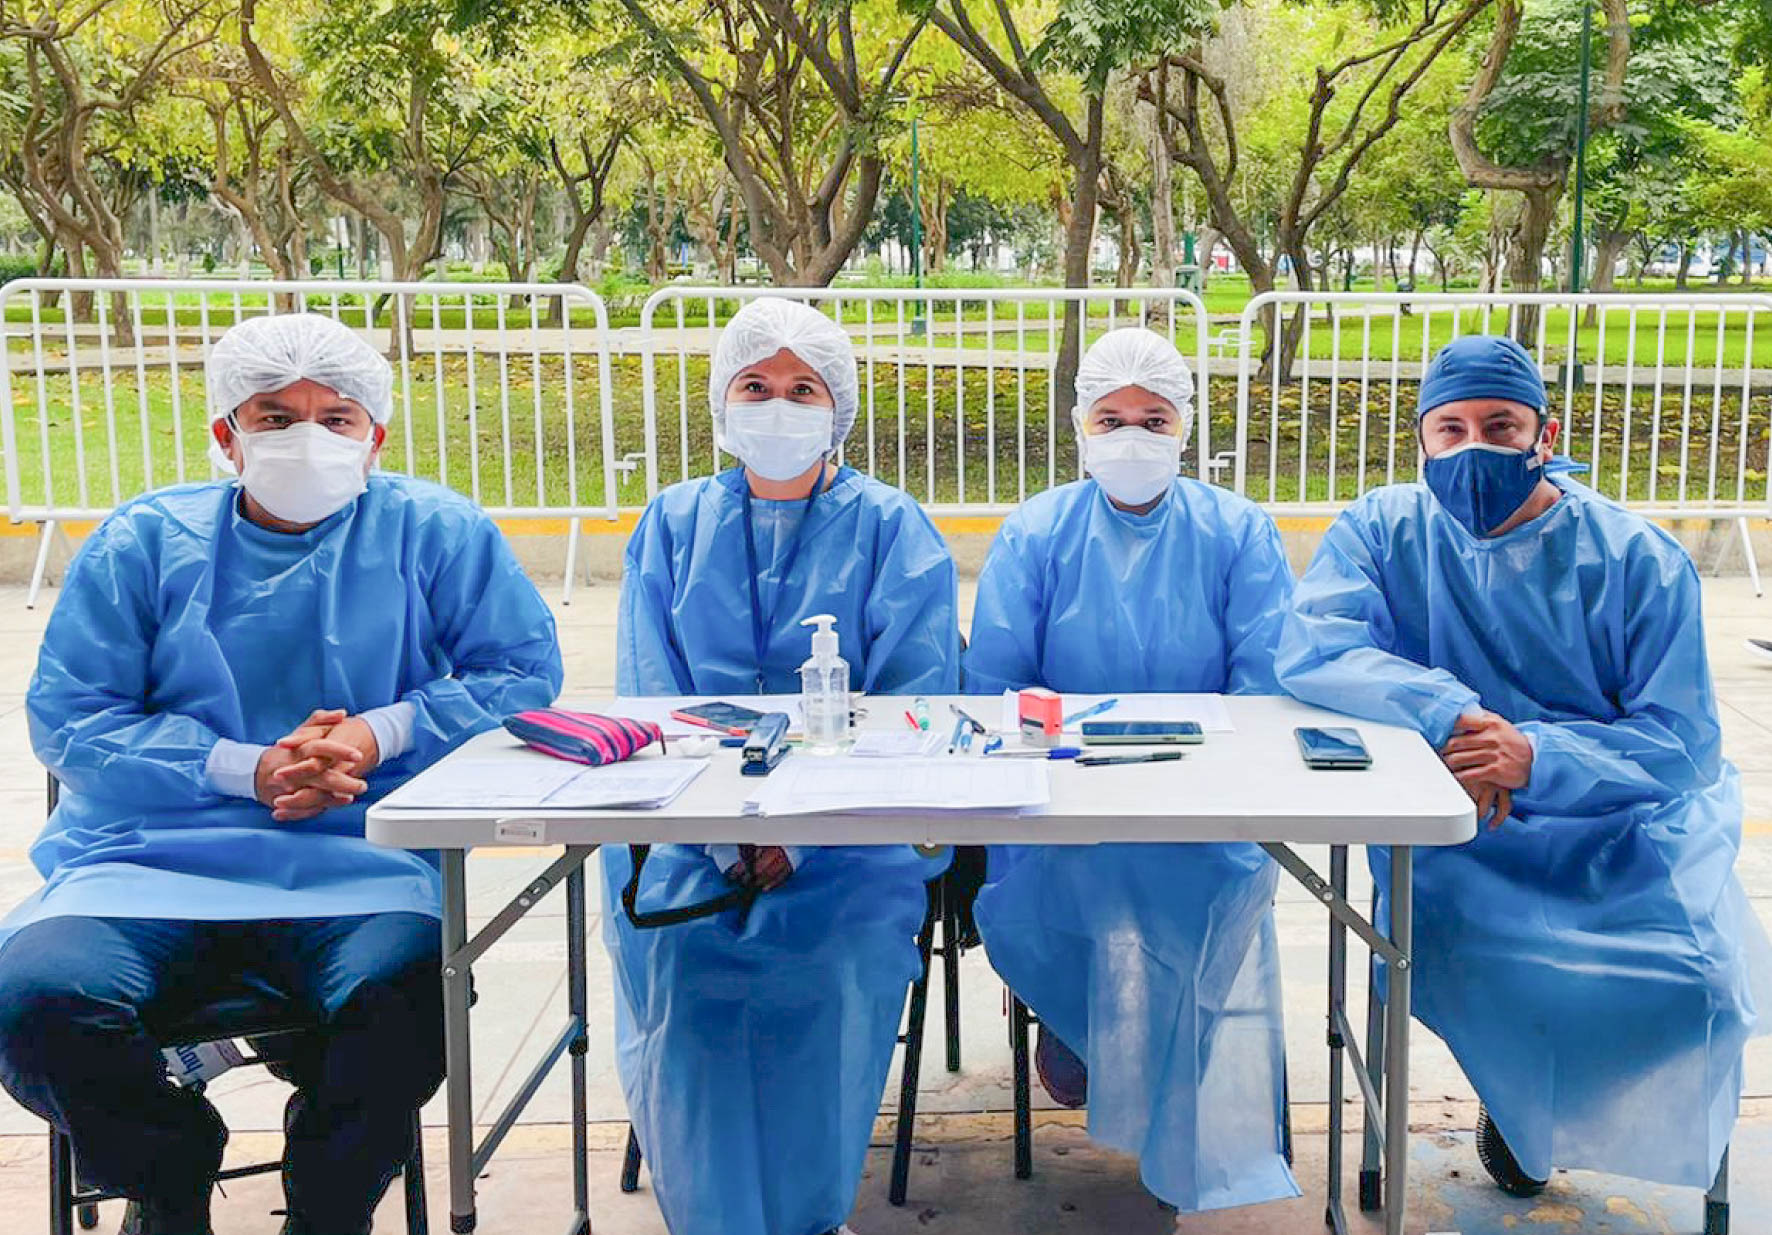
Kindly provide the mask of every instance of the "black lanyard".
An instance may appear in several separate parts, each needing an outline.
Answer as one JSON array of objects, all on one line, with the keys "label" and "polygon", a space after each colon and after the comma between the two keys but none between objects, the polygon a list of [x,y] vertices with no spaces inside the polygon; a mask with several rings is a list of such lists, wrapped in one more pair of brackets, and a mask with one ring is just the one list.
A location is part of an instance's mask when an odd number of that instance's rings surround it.
[{"label": "black lanyard", "polygon": [[766,694],[764,663],[771,631],[787,582],[799,555],[815,500],[826,487],[822,473],[807,496],[799,525],[796,529],[778,578],[775,602],[767,615],[763,614],[760,598],[759,571],[752,520],[751,494],[748,481],[742,477],[744,527],[750,597],[757,695]]}]

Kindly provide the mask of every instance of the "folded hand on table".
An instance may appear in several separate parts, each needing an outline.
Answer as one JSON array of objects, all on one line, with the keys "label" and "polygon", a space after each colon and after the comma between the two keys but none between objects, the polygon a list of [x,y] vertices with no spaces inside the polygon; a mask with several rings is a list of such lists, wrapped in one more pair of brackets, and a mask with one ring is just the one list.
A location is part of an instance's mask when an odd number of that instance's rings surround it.
[{"label": "folded hand on table", "polygon": [[282,823],[307,820],[330,808],[348,805],[368,789],[365,778],[379,762],[379,748],[368,723],[339,709],[318,709],[288,735],[266,750],[259,763],[257,782],[259,800],[273,808],[273,818]]}]

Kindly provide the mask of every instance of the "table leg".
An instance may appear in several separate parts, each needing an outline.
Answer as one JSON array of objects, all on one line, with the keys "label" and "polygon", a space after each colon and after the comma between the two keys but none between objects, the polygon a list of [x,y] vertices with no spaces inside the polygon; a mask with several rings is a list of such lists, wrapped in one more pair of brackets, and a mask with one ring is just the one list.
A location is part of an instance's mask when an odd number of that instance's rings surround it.
[{"label": "table leg", "polygon": [[[1347,927],[1332,914],[1329,921],[1329,1001],[1327,1035],[1329,1052],[1328,1124],[1328,1164],[1326,1225],[1338,1229],[1342,1210],[1344,1058],[1341,1025],[1345,1021],[1347,966]],[[1338,895],[1345,898],[1347,887],[1347,847],[1331,846],[1331,885]]]},{"label": "table leg", "polygon": [[[1378,996],[1380,965],[1385,963],[1381,957],[1374,955],[1368,959],[1368,988],[1365,1063],[1369,1085],[1381,1103],[1385,1092],[1385,1055],[1384,1006]],[[1382,1137],[1378,1132],[1379,1109],[1369,1108],[1366,1114],[1362,1161],[1359,1177],[1359,1206],[1362,1212],[1376,1212],[1382,1208]],[[1371,899],[1370,917],[1375,924],[1378,918],[1379,898],[1376,886]]]},{"label": "table leg", "polygon": [[457,956],[468,940],[465,867],[466,850],[450,849],[441,852],[443,884],[442,926],[443,988],[445,1028],[450,1226],[454,1235],[467,1235],[475,1229],[474,1145],[469,1014],[471,966],[457,961]]},{"label": "table leg", "polygon": [[586,1054],[588,1050],[586,881],[582,862],[567,875],[566,886],[569,1015],[578,1027],[578,1034],[569,1048],[569,1063],[572,1097],[574,1235],[590,1235],[591,1226],[588,1196],[588,1126]]},{"label": "table leg", "polygon": [[1386,1235],[1403,1235],[1407,1197],[1409,1142],[1409,1036],[1411,1027],[1413,854],[1410,846],[1394,846],[1391,852],[1390,937],[1401,957],[1391,967],[1385,1013],[1387,1049],[1384,1070],[1386,1083],[1385,1110],[1385,1167]]}]

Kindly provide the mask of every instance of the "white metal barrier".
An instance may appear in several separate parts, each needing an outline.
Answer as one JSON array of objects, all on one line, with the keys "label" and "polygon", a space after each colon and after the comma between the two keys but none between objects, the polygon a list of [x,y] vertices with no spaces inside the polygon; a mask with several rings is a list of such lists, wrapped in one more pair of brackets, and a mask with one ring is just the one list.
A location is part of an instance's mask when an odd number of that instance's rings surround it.
[{"label": "white metal barrier", "polygon": [[293,282],[134,279],[106,281],[25,279],[0,286],[0,443],[4,447],[7,508],[12,520],[43,525],[29,600],[33,605],[66,520],[101,518],[120,503],[164,484],[212,479],[203,366],[209,347],[227,327],[248,317],[295,311],[323,312],[371,339],[394,364],[396,415],[383,450],[381,466],[455,487],[497,516],[558,515],[569,519],[566,596],[576,575],[581,518],[615,518],[619,504],[607,313],[601,298],[581,286],[561,284]]},{"label": "white metal barrier", "polygon": [[[371,337],[395,365],[397,413],[382,464],[457,488],[497,515],[568,518],[566,597],[575,585],[582,518],[607,518],[649,500],[662,485],[719,468],[706,397],[708,361],[719,329],[741,303],[766,295],[801,298],[839,319],[856,343],[861,380],[860,415],[845,450],[849,463],[947,513],[996,512],[1078,475],[1074,431],[1055,390],[1067,310],[1079,318],[1072,359],[1106,328],[1143,323],[1164,332],[1194,363],[1199,389],[1189,471],[1238,490],[1278,514],[1332,512],[1372,487],[1418,476],[1414,391],[1431,352],[1460,333],[1524,333],[1545,374],[1567,449],[1600,491],[1652,516],[1736,521],[1758,586],[1746,520],[1772,514],[1767,441],[1772,381],[1772,298],[1751,295],[1271,293],[1252,299],[1233,330],[1186,289],[756,289],[668,286],[645,301],[638,336],[640,391],[616,372],[605,305],[579,285],[27,279],[0,287],[0,432],[10,517],[41,524],[32,601],[68,520],[101,518],[118,504],[162,484],[210,478],[202,362],[213,339],[241,317],[302,309],[325,312]],[[1267,311],[1298,321],[1297,353],[1283,381],[1267,380],[1262,322]],[[1230,361],[1213,348],[1236,353],[1235,399],[1227,382]],[[74,296],[92,298],[84,316],[70,312]]]},{"label": "white metal barrier", "polygon": [[659,289],[643,305],[641,323],[647,498],[662,485],[713,472],[723,465],[713,439],[708,394],[708,362],[719,328],[742,303],[765,297],[788,297],[809,302],[840,321],[855,342],[861,387],[857,422],[843,450],[846,462],[946,513],[1001,512],[1036,492],[1077,477],[1076,447],[1069,406],[1057,407],[1055,376],[1069,305],[1079,320],[1073,356],[1106,329],[1135,324],[1157,328],[1192,359],[1199,387],[1192,464],[1204,478],[1230,463],[1213,457],[1205,306],[1194,293],[1181,289],[760,289],[684,286]]},{"label": "white metal barrier", "polygon": [[[1766,433],[1772,394],[1772,298],[1746,294],[1272,293],[1252,298],[1240,317],[1243,340],[1237,371],[1236,489],[1278,514],[1330,512],[1378,485],[1419,477],[1415,394],[1427,361],[1438,347],[1463,334],[1509,334],[1521,339],[1541,367],[1550,397],[1550,414],[1562,423],[1558,449],[1586,467],[1585,483],[1647,516],[1737,521],[1756,592],[1759,584],[1747,520],[1772,514]],[[1288,373],[1273,381],[1261,322],[1268,311],[1295,324],[1296,352]]]}]

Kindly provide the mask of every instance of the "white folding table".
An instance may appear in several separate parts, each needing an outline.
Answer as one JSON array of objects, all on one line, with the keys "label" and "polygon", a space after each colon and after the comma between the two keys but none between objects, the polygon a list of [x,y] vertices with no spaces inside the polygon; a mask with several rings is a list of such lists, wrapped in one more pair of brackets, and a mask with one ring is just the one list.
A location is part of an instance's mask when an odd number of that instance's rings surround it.
[{"label": "white folding table", "polygon": [[[1341,1142],[1344,1057],[1351,1063],[1367,1111],[1361,1199],[1368,1209],[1379,1204],[1380,1156],[1387,1235],[1402,1235],[1406,1194],[1413,846],[1458,845],[1475,835],[1473,804],[1420,735],[1402,728],[1350,719],[1283,698],[1227,697],[1234,732],[1213,732],[1178,762],[1089,767],[1051,761],[1051,804],[1043,813],[747,816],[740,809],[760,782],[739,775],[738,751],[723,748],[676,802],[656,811],[402,808],[399,801],[423,790],[428,771],[368,811],[367,835],[385,846],[440,851],[443,880],[442,933],[451,1231],[464,1235],[476,1224],[474,1182],[556,1062],[568,1057],[572,1088],[574,1212],[568,1235],[589,1235],[586,1121],[586,930],[584,862],[599,845],[680,843],[980,845],[1256,841],[1330,911],[1328,1041],[1331,1054],[1328,1224],[1344,1233]],[[562,882],[567,901],[568,1020],[479,1145],[474,1140],[469,1021],[471,966],[519,919]],[[564,852],[470,938],[467,925],[466,855],[475,846],[563,846]],[[1377,1070],[1362,1057],[1346,1009],[1347,931],[1353,930],[1389,968],[1385,1057]],[[1346,900],[1349,845],[1392,846],[1388,937]],[[1347,724],[1360,730],[1374,761],[1367,771],[1312,771],[1302,765],[1293,734],[1295,726]],[[498,730],[472,739],[447,759],[494,759],[493,774],[519,782],[547,760]],[[953,701],[994,723],[996,699],[932,698],[934,725],[942,728]],[[1330,845],[1330,873],[1326,880],[1293,851],[1292,844]],[[902,727],[902,701],[879,700],[865,725]],[[605,700],[567,704],[588,711],[609,711]]]}]

